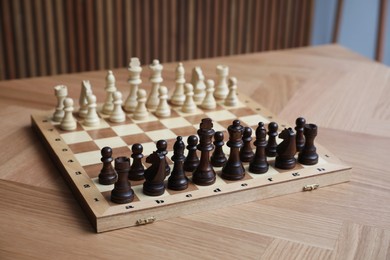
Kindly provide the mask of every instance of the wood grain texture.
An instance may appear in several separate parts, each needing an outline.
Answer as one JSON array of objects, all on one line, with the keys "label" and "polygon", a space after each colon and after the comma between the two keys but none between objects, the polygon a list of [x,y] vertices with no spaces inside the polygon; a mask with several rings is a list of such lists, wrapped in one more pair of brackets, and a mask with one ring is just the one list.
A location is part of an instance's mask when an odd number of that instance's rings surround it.
[{"label": "wood grain texture", "polygon": [[[95,235],[86,218],[68,188],[31,129],[29,115],[35,111],[53,108],[57,104],[51,88],[60,82],[67,83],[70,97],[78,97],[81,79],[90,79],[93,86],[104,86],[105,71],[0,82],[0,115],[1,119],[0,142],[7,148],[0,151],[2,162],[0,169],[0,210],[4,216],[0,220],[0,255],[2,259],[29,258],[52,259],[54,254],[57,259],[69,258],[69,251],[76,258],[125,258],[130,255],[136,258],[178,258],[195,259],[204,258],[251,259],[389,259],[390,206],[388,202],[390,198],[388,148],[390,144],[389,68],[360,56],[337,45],[314,47],[184,62],[186,67],[201,65],[206,78],[215,78],[215,66],[222,63],[230,65],[231,73],[237,76],[240,91],[250,96],[279,116],[291,122],[298,113],[320,126],[318,141],[354,168],[350,183],[328,187],[311,192],[300,193],[234,206],[230,208],[162,221],[133,229],[126,229]],[[124,94],[128,94],[127,69],[114,69],[118,87]],[[164,64],[164,78],[170,78],[177,64]],[[95,87],[94,92],[101,101],[105,97],[104,88]],[[143,73],[143,87],[148,88],[148,73]],[[275,89],[277,82],[282,82],[282,87]],[[187,69],[186,78],[190,75]]]},{"label": "wood grain texture", "polygon": [[225,1],[185,0],[170,0],[166,1],[148,0],[114,0],[81,1],[75,0],[1,0],[2,14],[0,26],[3,47],[1,52],[5,59],[0,59],[0,66],[4,72],[3,78],[7,79],[77,72],[99,69],[111,69],[126,66],[129,58],[133,56],[138,56],[143,64],[150,64],[154,58],[164,62],[204,58],[238,54],[308,45],[310,36],[310,24],[312,20],[312,9],[308,8],[314,0],[297,1],[283,0],[272,1],[268,0],[229,0]]}]

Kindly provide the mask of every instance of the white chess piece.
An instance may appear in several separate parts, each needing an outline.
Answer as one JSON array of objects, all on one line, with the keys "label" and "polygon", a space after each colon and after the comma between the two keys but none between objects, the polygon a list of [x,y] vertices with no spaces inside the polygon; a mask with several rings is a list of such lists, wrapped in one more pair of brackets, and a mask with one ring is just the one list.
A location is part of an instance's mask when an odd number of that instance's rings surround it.
[{"label": "white chess piece", "polygon": [[115,78],[112,71],[110,70],[109,70],[106,77],[106,85],[105,89],[106,93],[106,97],[105,102],[102,108],[102,113],[108,115],[110,115],[112,112],[114,108],[113,99],[113,94],[116,90],[115,82]]},{"label": "white chess piece", "polygon": [[128,112],[134,112],[137,106],[137,94],[139,86],[142,82],[140,75],[142,71],[142,67],[140,66],[140,62],[138,58],[134,57],[129,60],[131,61],[130,62],[128,68],[128,82],[130,85],[130,92],[125,102],[124,109]]},{"label": "white chess piece", "polygon": [[136,120],[143,120],[147,119],[149,114],[145,104],[146,102],[146,91],[143,89],[139,89],[137,93],[137,98],[138,104],[135,111],[133,115],[133,118]]},{"label": "white chess piece", "polygon": [[213,95],[214,93],[214,81],[210,79],[206,81],[206,87],[207,85],[206,91],[206,95],[201,105],[202,108],[208,110],[215,109],[217,105],[216,102],[216,101]]},{"label": "white chess piece", "polygon": [[110,116],[109,119],[110,121],[115,123],[124,122],[126,118],[126,114],[124,112],[122,108],[122,93],[118,91],[114,92],[113,96],[114,102],[113,100],[114,107],[113,111]]},{"label": "white chess piece", "polygon": [[235,77],[231,77],[230,79],[229,77],[229,92],[227,97],[226,97],[224,105],[229,106],[236,106],[238,105],[237,88],[237,80]]},{"label": "white chess piece", "polygon": [[167,101],[168,97],[168,90],[165,86],[161,86],[159,90],[159,102],[158,106],[156,110],[156,115],[159,117],[169,117],[171,114],[171,110],[169,106]]},{"label": "white chess piece", "polygon": [[99,126],[100,122],[100,119],[96,111],[96,106],[97,108],[96,101],[96,96],[92,94],[88,96],[87,95],[88,107],[88,111],[83,123],[86,126],[92,127]]},{"label": "white chess piece", "polygon": [[161,74],[163,67],[159,62],[159,61],[155,59],[151,65],[149,66],[152,72],[151,74],[150,81],[152,84],[152,89],[150,93],[146,103],[146,107],[151,110],[153,110],[157,108],[159,101],[159,87],[163,80]]},{"label": "white chess piece", "polygon": [[67,96],[68,94],[67,87],[64,85],[58,85],[54,87],[55,95],[57,98],[57,105],[55,111],[53,115],[53,121],[57,122],[61,122],[64,116],[64,109],[63,111],[64,105],[64,100]]},{"label": "white chess piece", "polygon": [[186,98],[181,110],[185,113],[194,113],[196,110],[196,105],[193,99],[194,93],[192,84],[188,83],[186,83],[185,86],[185,92]]},{"label": "white chess piece", "polygon": [[229,68],[226,66],[222,65],[218,65],[216,68],[217,77],[218,77],[217,83],[215,88],[214,97],[219,100],[224,100],[227,96],[229,91],[227,81],[229,72]]},{"label": "white chess piece", "polygon": [[179,106],[183,105],[183,104],[185,100],[184,87],[185,81],[184,74],[185,76],[185,71],[184,67],[182,63],[179,63],[176,69],[176,85],[175,89],[171,98],[171,102],[173,105],[177,105]]},{"label": "white chess piece", "polygon": [[75,130],[77,127],[77,123],[73,115],[73,110],[74,110],[73,106],[74,104],[73,99],[68,97],[69,98],[65,98],[63,103],[64,107],[64,116],[61,122],[60,127],[62,130],[69,131]]},{"label": "white chess piece", "polygon": [[80,117],[84,118],[87,116],[88,110],[88,102],[87,97],[90,95],[92,95],[92,88],[90,82],[87,80],[83,80],[82,83],[80,96],[79,101],[80,108],[79,109],[79,113],[78,113]]},{"label": "white chess piece", "polygon": [[196,103],[198,103],[202,102],[206,94],[205,90],[206,88],[205,84],[204,82],[205,78],[201,69],[198,65],[197,68],[196,66],[192,71],[192,77],[191,82],[193,86],[194,90],[194,96],[193,98]]}]

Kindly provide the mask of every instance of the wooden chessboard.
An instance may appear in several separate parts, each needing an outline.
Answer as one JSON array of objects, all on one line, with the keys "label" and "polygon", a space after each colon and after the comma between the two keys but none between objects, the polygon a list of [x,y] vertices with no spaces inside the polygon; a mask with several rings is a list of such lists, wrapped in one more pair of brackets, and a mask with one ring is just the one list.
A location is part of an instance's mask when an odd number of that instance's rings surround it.
[{"label": "wooden chessboard", "polygon": [[[245,178],[239,181],[228,181],[220,178],[221,168],[215,168],[218,176],[215,184],[208,186],[198,186],[190,182],[188,189],[181,191],[175,191],[167,189],[163,195],[155,197],[147,196],[142,193],[142,181],[130,181],[136,197],[133,202],[126,204],[116,204],[110,201],[110,195],[113,185],[104,186],[98,183],[98,175],[102,166],[100,149],[106,146],[112,147],[114,157],[125,156],[130,157],[132,144],[139,143],[143,145],[145,157],[156,150],[155,144],[158,139],[166,139],[168,143],[168,159],[173,155],[172,147],[177,136],[182,136],[185,143],[188,136],[196,133],[202,118],[212,118],[215,131],[225,131],[225,143],[228,137],[226,130],[234,119],[239,119],[244,126],[250,126],[254,131],[260,121],[266,124],[272,121],[278,122],[280,130],[288,126],[274,117],[270,112],[243,95],[239,95],[241,103],[236,107],[226,107],[220,103],[214,111],[205,111],[198,109],[195,113],[187,114],[183,113],[177,108],[173,109],[171,117],[162,120],[151,114],[146,120],[138,121],[131,119],[131,115],[127,115],[126,121],[122,123],[111,123],[105,115],[101,114],[101,124],[97,127],[87,127],[82,125],[79,117],[76,131],[66,132],[61,130],[58,123],[52,122],[51,117],[54,111],[48,111],[32,115],[32,125],[48,149],[49,153],[80,203],[97,232],[101,232],[154,222],[154,221],[232,205],[316,188],[348,181],[350,176],[350,167],[343,164],[333,155],[316,142],[317,151],[320,157],[318,165],[308,166],[298,164],[293,170],[281,170],[274,167],[274,158],[268,158],[270,165],[269,171],[264,174],[253,174],[248,172],[248,163],[243,163],[246,170]],[[229,148],[225,145],[224,150],[228,156]],[[143,160],[145,167],[149,166]],[[190,180],[192,173],[188,173]]]}]

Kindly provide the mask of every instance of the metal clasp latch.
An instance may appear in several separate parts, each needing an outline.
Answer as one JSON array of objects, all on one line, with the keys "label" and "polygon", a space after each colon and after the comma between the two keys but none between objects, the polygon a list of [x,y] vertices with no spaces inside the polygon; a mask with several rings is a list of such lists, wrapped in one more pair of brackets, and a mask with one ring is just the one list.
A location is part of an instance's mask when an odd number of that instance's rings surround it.
[{"label": "metal clasp latch", "polygon": [[136,223],[138,225],[144,225],[152,223],[157,219],[153,216],[151,217],[150,217],[142,219],[138,219]]},{"label": "metal clasp latch", "polygon": [[311,191],[316,189],[319,188],[319,184],[309,184],[311,185],[306,185],[303,187],[303,191]]}]

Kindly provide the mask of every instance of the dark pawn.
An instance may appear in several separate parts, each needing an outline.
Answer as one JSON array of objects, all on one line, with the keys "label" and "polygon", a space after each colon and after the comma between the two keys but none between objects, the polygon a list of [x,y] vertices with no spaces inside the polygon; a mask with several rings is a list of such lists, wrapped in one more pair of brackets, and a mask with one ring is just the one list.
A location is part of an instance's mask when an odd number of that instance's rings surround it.
[{"label": "dark pawn", "polygon": [[174,153],[171,159],[174,163],[173,169],[171,173],[171,175],[168,179],[168,189],[175,190],[183,190],[187,189],[188,185],[188,178],[187,178],[183,169],[184,160],[185,160],[184,152],[185,146],[181,136],[178,136],[175,143],[173,147],[173,153]]},{"label": "dark pawn", "polygon": [[278,124],[275,122],[270,122],[268,126],[268,140],[267,145],[265,151],[267,156],[270,157],[275,157],[277,154],[277,145],[276,138],[278,135]]},{"label": "dark pawn", "polygon": [[217,167],[221,167],[226,163],[227,159],[223,151],[224,139],[224,135],[222,131],[216,131],[214,135],[214,141],[213,143],[215,147],[214,151],[210,159],[212,166]]},{"label": "dark pawn", "polygon": [[132,145],[132,153],[131,157],[133,158],[133,162],[130,168],[128,179],[131,180],[137,181],[138,180],[143,180],[144,178],[144,167],[141,160],[143,157],[143,153],[142,155],[143,149],[143,148],[141,144],[137,143]]},{"label": "dark pawn", "polygon": [[296,128],[295,126],[296,134],[296,138],[297,152],[300,152],[303,148],[305,144],[304,129],[306,122],[306,121],[304,118],[300,117],[296,119]]},{"label": "dark pawn", "polygon": [[160,152],[156,151],[150,155],[146,158],[146,162],[152,165],[146,169],[144,173],[145,181],[143,184],[143,193],[150,196],[158,196],[163,194],[165,190],[164,182],[166,175],[166,158],[164,154]]},{"label": "dark pawn", "polygon": [[238,180],[242,179],[245,175],[245,170],[240,159],[239,152],[240,149],[243,145],[242,137],[244,129],[241,125],[239,120],[234,120],[232,125],[228,126],[229,137],[229,141],[227,142],[227,146],[230,147],[230,152],[229,157],[226,163],[222,169],[221,178],[229,180]]},{"label": "dark pawn", "polygon": [[198,167],[199,163],[199,159],[197,155],[197,151],[198,137],[194,135],[190,135],[187,140],[187,144],[188,144],[186,148],[187,148],[188,152],[187,156],[184,162],[184,170],[188,172],[192,172]]},{"label": "dark pawn", "polygon": [[306,124],[304,130],[304,134],[306,141],[304,146],[301,152],[299,153],[298,158],[298,162],[305,165],[313,165],[318,163],[318,159],[319,157],[317,153],[316,152],[316,148],[314,145],[314,140],[317,135],[318,127],[314,124]]},{"label": "dark pawn", "polygon": [[252,129],[249,127],[244,127],[243,137],[242,138],[243,142],[243,146],[240,150],[240,158],[242,162],[250,162],[253,160],[254,154],[251,144],[252,138]]},{"label": "dark pawn", "polygon": [[195,184],[204,186],[211,185],[216,182],[216,174],[210,162],[210,151],[212,151],[214,147],[212,143],[212,138],[215,132],[212,128],[213,126],[212,120],[209,118],[203,118],[200,124],[200,127],[197,132],[200,139],[197,149],[201,152],[201,156],[200,161],[198,166],[192,175],[192,180]]},{"label": "dark pawn", "polygon": [[253,160],[249,165],[249,172],[259,174],[267,172],[269,168],[269,166],[265,152],[265,148],[267,143],[266,140],[266,130],[264,126],[264,123],[260,122],[256,130],[256,139],[254,143],[256,147],[256,152]]},{"label": "dark pawn", "polygon": [[115,183],[114,188],[111,193],[111,201],[120,204],[128,203],[133,201],[134,197],[134,193],[128,180],[128,174],[130,166],[130,159],[126,157],[119,157],[115,159],[115,169],[118,174],[118,181]]},{"label": "dark pawn", "polygon": [[279,138],[283,139],[283,140],[277,147],[277,155],[275,159],[275,166],[276,168],[285,169],[291,169],[295,167],[296,165],[296,160],[294,156],[295,156],[296,152],[296,137],[295,133],[292,128],[287,128],[289,129],[285,129],[279,134]]},{"label": "dark pawn", "polygon": [[112,155],[112,149],[109,147],[103,147],[101,150],[101,154],[102,156],[101,161],[103,162],[103,166],[100,172],[99,177],[99,183],[103,185],[110,185],[115,183],[117,179],[117,174],[111,164],[113,160]]},{"label": "dark pawn", "polygon": [[[159,140],[156,145],[157,151],[158,152],[165,156],[166,156],[168,152],[167,151],[167,141],[163,140]],[[170,173],[170,167],[165,157],[166,163],[165,162],[166,171],[166,175],[167,177]]]}]

